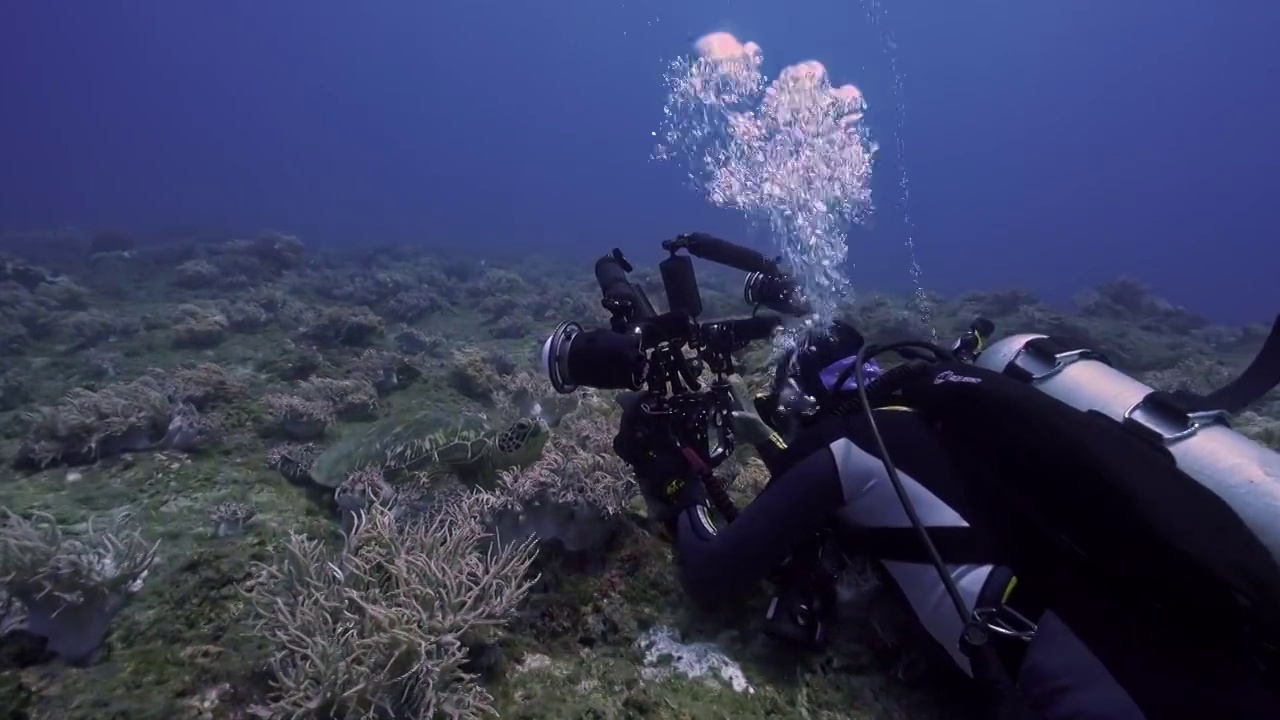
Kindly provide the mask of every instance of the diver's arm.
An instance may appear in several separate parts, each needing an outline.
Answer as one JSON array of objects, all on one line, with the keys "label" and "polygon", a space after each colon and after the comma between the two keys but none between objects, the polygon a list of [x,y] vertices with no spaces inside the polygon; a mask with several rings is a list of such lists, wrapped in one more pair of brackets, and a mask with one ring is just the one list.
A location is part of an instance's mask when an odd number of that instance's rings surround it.
[{"label": "diver's arm", "polygon": [[802,459],[783,475],[778,477],[729,525],[718,528],[712,523],[703,505],[683,509],[677,521],[675,553],[683,586],[698,605],[713,606],[745,595],[777,567],[800,545],[827,524],[833,514],[844,502],[840,477],[832,452],[824,448]]}]

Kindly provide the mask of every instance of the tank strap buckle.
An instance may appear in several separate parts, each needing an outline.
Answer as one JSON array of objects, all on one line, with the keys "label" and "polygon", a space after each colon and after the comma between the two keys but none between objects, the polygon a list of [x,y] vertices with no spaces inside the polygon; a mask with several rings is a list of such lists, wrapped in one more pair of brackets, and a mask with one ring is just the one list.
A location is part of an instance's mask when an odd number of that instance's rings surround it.
[{"label": "tank strap buckle", "polygon": [[1103,355],[1091,350],[1071,348],[1051,337],[1042,337],[1031,340],[1018,350],[1006,368],[1005,373],[1025,382],[1032,383],[1044,380],[1057,374],[1073,363],[1082,360],[1097,360],[1108,362]]},{"label": "tank strap buckle", "polygon": [[1138,431],[1166,446],[1194,436],[1202,427],[1218,423],[1226,424],[1230,418],[1228,413],[1218,410],[1188,412],[1170,400],[1166,393],[1153,391],[1129,407],[1123,414],[1122,425]]},{"label": "tank strap buckle", "polygon": [[1001,603],[993,606],[974,608],[972,614],[975,621],[998,635],[1028,642],[1033,639],[1038,628],[1035,622],[1026,617],[1006,604]]}]

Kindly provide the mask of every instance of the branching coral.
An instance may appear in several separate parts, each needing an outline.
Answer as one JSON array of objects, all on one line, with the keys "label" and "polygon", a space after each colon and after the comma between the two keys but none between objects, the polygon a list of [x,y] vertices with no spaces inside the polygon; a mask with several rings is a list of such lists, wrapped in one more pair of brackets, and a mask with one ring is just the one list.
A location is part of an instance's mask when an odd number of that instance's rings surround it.
[{"label": "branching coral", "polygon": [[217,286],[223,275],[222,270],[206,260],[198,259],[185,262],[178,266],[175,271],[176,276],[174,281],[176,285],[190,289],[208,288]]},{"label": "branching coral", "polygon": [[157,446],[164,449],[191,453],[206,450],[220,443],[224,439],[225,434],[222,427],[216,418],[200,414],[192,405],[184,403],[176,407],[164,436],[158,441]]},{"label": "branching coral", "polygon": [[538,461],[526,468],[501,472],[498,486],[502,496],[510,502],[524,505],[548,502],[567,505],[588,505],[606,516],[620,513],[638,490],[626,466],[611,453],[600,452],[594,453],[572,448],[567,451],[550,450]]},{"label": "branching coral", "polygon": [[1234,378],[1235,372],[1220,359],[1208,356],[1194,356],[1181,359],[1173,367],[1149,372],[1143,376],[1144,381],[1155,389],[1168,391],[1183,390],[1204,394],[1217,390]]},{"label": "branching coral", "polygon": [[349,368],[350,375],[371,383],[379,395],[385,395],[404,388],[422,376],[422,369],[415,364],[393,353],[372,349],[364,350]]},{"label": "branching coral", "polygon": [[229,328],[234,332],[248,334],[260,332],[266,329],[271,323],[271,317],[265,309],[256,304],[241,302],[228,302],[221,305],[221,312],[227,318]]},{"label": "branching coral", "polygon": [[617,527],[617,519],[638,491],[629,468],[611,452],[606,416],[581,410],[571,415],[557,431],[559,437],[573,438],[576,442],[559,442],[538,461],[527,468],[500,472],[497,495],[500,501],[492,520],[506,535],[519,537],[532,535],[544,540],[556,540],[569,551],[600,550]]},{"label": "branching coral", "polygon": [[243,532],[246,525],[256,515],[256,511],[248,504],[239,502],[227,501],[219,504],[209,511],[209,517],[214,523],[214,536],[219,538],[237,535]]},{"label": "branching coral", "polygon": [[341,552],[329,552],[321,541],[293,533],[285,545],[285,555],[276,565],[256,565],[260,576],[246,596],[256,615],[256,634],[271,641],[276,651],[270,665],[276,691],[264,711],[271,716],[296,720],[320,716],[367,720],[386,717],[470,719],[494,714],[491,697],[465,669],[468,636],[504,623],[537,580],[529,572],[536,552],[532,542],[495,545],[477,518],[490,501],[481,493],[467,493],[435,506],[430,515],[401,526],[391,510],[375,505],[359,519]]},{"label": "branching coral", "polygon": [[408,323],[414,322],[441,309],[444,304],[442,299],[434,292],[429,289],[420,287],[415,287],[395,294],[382,308],[382,314],[392,320]]},{"label": "branching coral", "polygon": [[487,404],[492,404],[495,392],[500,388],[501,380],[492,355],[474,346],[464,346],[454,351],[449,376],[450,382],[457,391],[466,397]]},{"label": "branching coral", "polygon": [[327,307],[307,323],[302,332],[303,337],[322,346],[344,345],[361,347],[369,345],[382,334],[384,327],[381,319],[366,307]]},{"label": "branching coral", "polygon": [[152,447],[167,431],[173,409],[166,392],[153,378],[142,378],[134,382],[113,384],[95,392],[85,389],[77,389],[70,392],[60,405],[41,409],[25,416],[31,428],[14,462],[15,466],[42,468],[58,462],[73,463],[91,462],[99,458],[123,452],[141,450]]},{"label": "branching coral", "polygon": [[156,370],[152,373],[158,378],[165,378],[165,383],[174,402],[191,404],[198,410],[203,410],[211,406],[235,400],[246,392],[248,385],[244,377],[234,374],[216,363],[201,363],[192,367],[185,367],[169,372]]},{"label": "branching coral", "polygon": [[52,517],[43,515],[27,520],[4,510],[5,520],[0,527],[0,579],[9,595],[22,604],[27,613],[27,631],[47,639],[47,648],[72,663],[86,663],[101,645],[115,616],[129,598],[141,588],[143,580],[155,560],[158,544],[147,544],[136,531],[124,528],[129,516],[117,518],[112,529],[96,533],[91,525],[84,541],[65,537]]},{"label": "branching coral", "polygon": [[334,500],[342,520],[345,532],[352,532],[355,523],[369,511],[370,506],[393,507],[398,501],[397,490],[384,477],[381,467],[368,467],[352,473],[335,489]]},{"label": "branching coral", "polygon": [[213,347],[223,342],[226,337],[229,323],[226,317],[216,311],[208,310],[195,305],[181,305],[174,314],[173,341],[175,347],[200,349]]},{"label": "branching coral", "polygon": [[311,466],[315,459],[322,451],[317,445],[310,443],[303,444],[285,443],[274,447],[267,453],[266,464],[268,468],[279,471],[283,476],[293,481],[303,481],[308,478]]},{"label": "branching coral", "polygon": [[119,334],[131,334],[139,329],[135,324],[118,321],[115,317],[96,310],[88,310],[73,313],[59,323],[62,332],[70,342],[69,350],[80,350],[94,347],[113,338]]},{"label": "branching coral", "polygon": [[409,355],[418,355],[425,354],[436,357],[443,357],[449,344],[446,339],[438,335],[430,335],[414,328],[404,327],[395,334],[393,340],[400,351]]},{"label": "branching coral", "polygon": [[333,408],[328,402],[305,399],[297,396],[280,393],[273,393],[263,397],[262,404],[282,432],[291,439],[305,441],[322,437],[328,426],[336,419]]},{"label": "branching coral", "polygon": [[329,404],[336,417],[346,420],[370,419],[376,415],[378,404],[378,396],[373,384],[363,380],[340,380],[329,378],[314,378],[298,383],[297,396],[309,401]]},{"label": "branching coral", "polygon": [[87,310],[90,305],[90,294],[87,289],[66,278],[56,278],[38,286],[34,291],[35,297],[47,306],[61,310]]}]

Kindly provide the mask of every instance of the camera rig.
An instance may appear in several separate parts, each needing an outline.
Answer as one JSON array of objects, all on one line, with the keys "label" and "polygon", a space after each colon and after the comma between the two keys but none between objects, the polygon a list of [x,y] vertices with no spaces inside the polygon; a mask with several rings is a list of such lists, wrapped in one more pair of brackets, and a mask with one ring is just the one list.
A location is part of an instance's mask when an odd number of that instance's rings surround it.
[{"label": "camera rig", "polygon": [[[642,287],[627,278],[633,267],[618,248],[596,261],[594,271],[602,295],[601,304],[611,315],[609,328],[585,329],[574,321],[561,322],[543,346],[543,362],[555,391],[568,394],[580,386],[638,392],[638,409],[615,441],[615,453],[637,469],[675,447],[687,462],[688,470],[702,476],[717,511],[730,520],[738,515],[723,486],[711,473],[735,450],[730,414],[743,408],[728,379],[736,371],[733,354],[760,340],[767,340],[783,322],[783,315],[799,317],[809,313],[809,304],[789,273],[755,250],[702,233],[683,234],[661,243],[668,256],[658,264],[668,310],[659,314]],[[743,288],[743,299],[754,306],[752,316],[701,322],[703,304],[691,255],[748,273]],[[701,377],[707,370],[713,376],[708,384]],[[762,307],[781,314],[757,314]]]}]

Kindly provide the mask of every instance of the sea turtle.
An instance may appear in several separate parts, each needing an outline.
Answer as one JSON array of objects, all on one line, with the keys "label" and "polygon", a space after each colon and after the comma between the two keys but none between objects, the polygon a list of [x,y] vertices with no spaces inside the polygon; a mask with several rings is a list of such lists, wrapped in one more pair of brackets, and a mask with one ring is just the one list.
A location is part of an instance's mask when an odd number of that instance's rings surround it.
[{"label": "sea turtle", "polygon": [[452,474],[467,483],[491,486],[501,470],[529,465],[538,459],[549,436],[549,426],[539,418],[522,417],[503,429],[493,429],[481,417],[444,417],[437,413],[425,412],[405,418],[387,418],[362,431],[349,433],[315,457],[308,467],[303,458],[282,458],[277,467],[291,480],[309,481],[326,488],[338,488],[353,472],[371,467],[380,467],[387,480],[393,481],[407,473],[419,471],[440,471]]}]

